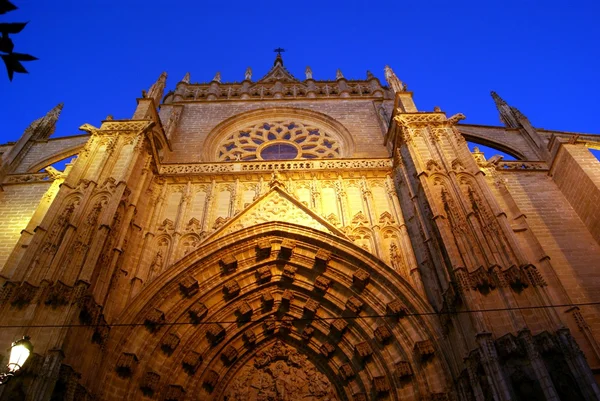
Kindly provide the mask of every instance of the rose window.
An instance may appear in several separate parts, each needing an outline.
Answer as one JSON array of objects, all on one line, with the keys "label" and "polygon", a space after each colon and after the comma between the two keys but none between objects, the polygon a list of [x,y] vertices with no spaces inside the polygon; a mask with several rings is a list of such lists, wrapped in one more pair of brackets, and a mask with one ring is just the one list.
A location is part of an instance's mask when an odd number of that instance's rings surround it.
[{"label": "rose window", "polygon": [[340,156],[339,142],[330,135],[319,128],[304,124],[291,121],[278,121],[280,122],[263,123],[257,124],[227,136],[218,147],[217,160],[222,161],[280,160],[323,158],[332,158]]}]

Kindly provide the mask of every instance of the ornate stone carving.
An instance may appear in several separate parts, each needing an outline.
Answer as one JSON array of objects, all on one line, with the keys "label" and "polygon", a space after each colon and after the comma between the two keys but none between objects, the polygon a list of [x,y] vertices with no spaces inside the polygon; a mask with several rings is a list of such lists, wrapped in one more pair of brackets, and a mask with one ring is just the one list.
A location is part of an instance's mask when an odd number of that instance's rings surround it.
[{"label": "ornate stone carving", "polygon": [[279,341],[277,341],[271,348],[257,353],[253,359],[243,366],[230,383],[224,393],[224,398],[230,401],[286,400],[291,401],[299,400],[332,401],[338,400],[334,387],[325,376],[318,371],[309,361],[305,355]]},{"label": "ornate stone carving", "polygon": [[34,299],[38,292],[39,288],[30,284],[24,281],[20,286],[14,288],[12,292],[11,304],[14,306],[21,307],[31,303]]},{"label": "ornate stone carving", "polygon": [[355,373],[352,367],[349,363],[345,363],[340,366],[339,371],[340,375],[344,380],[348,380],[353,378],[355,375]]},{"label": "ornate stone carving", "polygon": [[373,352],[371,347],[369,343],[365,341],[366,342],[361,342],[355,345],[354,350],[354,352],[357,358],[363,361],[367,359],[371,356]]},{"label": "ornate stone carving", "polygon": [[170,385],[167,389],[164,401],[183,401],[185,398],[185,391],[183,387],[179,385]]},{"label": "ornate stone carving", "polygon": [[271,309],[274,303],[274,299],[273,295],[269,292],[264,292],[261,296],[262,306],[263,304],[263,309]]},{"label": "ornate stone carving", "polygon": [[287,305],[285,306],[289,305],[294,298],[294,296],[293,291],[287,289],[283,291],[281,300],[282,304]]},{"label": "ornate stone carving", "polygon": [[188,351],[185,355],[182,361],[182,365],[185,371],[190,374],[194,374],[202,363],[203,362],[203,358],[201,354],[197,352],[193,351]]},{"label": "ornate stone carving", "polygon": [[198,282],[194,277],[187,275],[180,281],[179,285],[182,292],[186,297],[190,297],[196,294],[199,290],[199,286]]},{"label": "ornate stone carving", "polygon": [[376,393],[380,396],[384,394],[389,392],[390,390],[389,384],[386,379],[385,376],[378,376],[373,378],[373,387]]},{"label": "ornate stone carving", "polygon": [[284,239],[280,246],[279,257],[283,259],[288,259],[292,256],[294,248],[296,247],[296,242],[288,239]]},{"label": "ornate stone carving", "polygon": [[271,270],[266,266],[262,266],[256,270],[256,274],[257,280],[259,283],[263,283],[271,281],[272,275]]},{"label": "ornate stone carving", "polygon": [[514,356],[519,356],[524,355],[525,351],[523,347],[518,338],[509,333],[495,340],[495,342],[499,356],[505,359]]},{"label": "ornate stone carving", "polygon": [[47,293],[46,297],[45,304],[55,307],[66,305],[70,303],[73,293],[73,287],[68,286],[60,281],[57,281],[55,284],[49,287]]},{"label": "ornate stone carving", "polygon": [[405,361],[399,361],[394,364],[394,376],[400,380],[404,380],[408,378],[413,375],[413,373],[409,362]]},{"label": "ornate stone carving", "polygon": [[558,350],[558,346],[555,339],[553,335],[546,331],[544,331],[534,336],[535,343],[540,354],[550,354]]},{"label": "ornate stone carving", "polygon": [[354,286],[361,290],[365,288],[368,284],[370,280],[370,274],[366,272],[366,271],[362,269],[358,269],[353,275],[353,282]]},{"label": "ornate stone carving", "polygon": [[243,339],[245,344],[251,346],[255,344],[257,339],[256,336],[255,332],[249,329],[245,331],[244,332],[242,336]]},{"label": "ornate stone carving", "polygon": [[392,334],[388,327],[384,325],[377,327],[374,331],[374,336],[377,341],[381,343],[386,343],[392,336]]},{"label": "ornate stone carving", "polygon": [[203,382],[203,384],[207,387],[212,391],[216,386],[218,382],[220,376],[217,372],[213,370],[209,370],[205,375]]},{"label": "ornate stone carving", "polygon": [[304,306],[304,312],[309,315],[314,315],[318,309],[320,305],[318,301],[308,298]]},{"label": "ornate stone carving", "polygon": [[364,303],[358,298],[354,296],[351,296],[346,302],[346,308],[355,314],[359,314],[363,307]]},{"label": "ornate stone carving", "polygon": [[386,304],[386,310],[387,314],[397,318],[399,319],[407,315],[408,315],[409,311],[408,310],[400,300],[397,298]]},{"label": "ornate stone carving", "polygon": [[130,377],[132,374],[139,361],[136,355],[132,353],[123,353],[119,358],[116,365],[116,370],[119,375],[123,377]]},{"label": "ornate stone carving", "polygon": [[208,313],[208,309],[202,302],[198,301],[192,305],[189,309],[188,312],[192,321],[192,322],[197,323],[203,319],[207,314]]},{"label": "ornate stone carving", "polygon": [[415,342],[414,349],[418,357],[423,361],[430,359],[434,355],[435,351],[433,344],[430,340],[425,340],[423,341]]},{"label": "ornate stone carving", "polygon": [[172,333],[168,333],[163,339],[161,346],[162,351],[169,355],[176,349],[180,342],[180,339],[176,334]]},{"label": "ornate stone carving", "polygon": [[315,279],[314,288],[320,291],[325,292],[328,290],[332,283],[332,281],[328,278],[323,275],[320,275]]},{"label": "ornate stone carving", "polygon": [[315,328],[311,325],[307,326],[306,326],[302,332],[301,336],[304,341],[308,341],[311,339],[315,332]]},{"label": "ornate stone carving", "polygon": [[238,262],[235,256],[230,254],[223,256],[219,261],[219,263],[222,268],[225,272],[230,272],[236,269],[237,267]]},{"label": "ornate stone carving", "polygon": [[165,321],[165,316],[163,312],[153,307],[147,314],[145,318],[145,322],[144,323],[147,329],[151,332],[156,332]]},{"label": "ornate stone carving", "polygon": [[328,263],[331,259],[331,254],[330,252],[323,249],[319,249],[316,254],[315,257],[315,266],[324,268],[325,267],[326,267]]},{"label": "ornate stone carving", "polygon": [[272,247],[270,241],[266,239],[262,239],[257,242],[256,250],[258,258],[266,258],[270,256]]},{"label": "ornate stone carving", "polygon": [[331,321],[330,326],[330,331],[335,335],[339,335],[343,334],[346,330],[348,326],[347,320],[343,319],[335,319]]},{"label": "ornate stone carving", "polygon": [[284,268],[282,273],[283,277],[284,277],[290,280],[294,280],[297,269],[296,267],[288,265],[287,264]]},{"label": "ornate stone carving", "polygon": [[295,319],[292,315],[286,315],[282,317],[281,321],[280,332],[283,333],[289,333],[292,329],[292,325]]},{"label": "ornate stone carving", "polygon": [[319,349],[321,354],[327,358],[328,358],[332,357],[334,352],[335,352],[335,345],[334,345],[330,343],[323,343],[320,347]]},{"label": "ornate stone carving", "polygon": [[221,357],[226,365],[230,365],[236,360],[238,356],[238,352],[236,348],[231,345],[230,345],[226,347],[221,355]]},{"label": "ornate stone carving", "polygon": [[277,326],[277,321],[275,317],[276,316],[270,315],[264,321],[264,327],[266,332],[268,333],[272,333],[276,330]]},{"label": "ornate stone carving", "polygon": [[217,344],[225,338],[226,333],[225,329],[219,324],[217,323],[213,323],[208,326],[206,333],[206,335],[208,339],[211,343],[213,345]]},{"label": "ornate stone carving", "polygon": [[237,281],[235,280],[231,280],[229,281],[223,285],[223,291],[224,295],[228,298],[232,298],[240,294],[241,289]]},{"label": "ornate stone carving", "polygon": [[242,321],[248,321],[250,318],[253,312],[252,308],[248,302],[241,302],[243,303],[239,304],[236,310],[237,316],[238,314],[238,319]]},{"label": "ornate stone carving", "polygon": [[218,173],[242,171],[307,170],[362,170],[366,169],[371,170],[387,169],[392,167],[392,160],[388,159],[337,159],[333,160],[303,160],[279,162],[275,161],[257,161],[249,163],[241,163],[237,162],[223,163],[172,164],[162,165],[160,170],[161,174],[172,175],[181,175],[211,173]]},{"label": "ornate stone carving", "polygon": [[151,396],[157,391],[159,384],[160,380],[160,376],[157,372],[148,371],[144,375],[140,384],[140,388],[145,395]]}]

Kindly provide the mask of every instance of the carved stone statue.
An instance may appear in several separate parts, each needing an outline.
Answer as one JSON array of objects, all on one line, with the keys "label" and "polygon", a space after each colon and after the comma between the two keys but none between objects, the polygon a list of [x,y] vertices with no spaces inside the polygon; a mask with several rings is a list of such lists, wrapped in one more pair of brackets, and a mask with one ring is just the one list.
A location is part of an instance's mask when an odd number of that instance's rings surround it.
[{"label": "carved stone statue", "polygon": [[340,69],[339,68],[336,72],[336,79],[344,79],[344,77]]},{"label": "carved stone statue", "polygon": [[249,67],[246,69],[245,76],[245,80],[251,80],[252,76],[252,71],[251,67]]},{"label": "carved stone statue", "polygon": [[384,69],[385,75],[386,80],[391,89],[395,92],[400,92],[405,91],[405,86],[397,77],[393,71],[390,67],[386,65]]},{"label": "carved stone statue", "polygon": [[220,72],[217,72],[214,77],[212,81],[216,82],[221,83],[221,76]]},{"label": "carved stone statue", "polygon": [[313,75],[312,70],[309,65],[308,67],[307,65],[305,72],[307,81],[309,79],[313,79]]}]

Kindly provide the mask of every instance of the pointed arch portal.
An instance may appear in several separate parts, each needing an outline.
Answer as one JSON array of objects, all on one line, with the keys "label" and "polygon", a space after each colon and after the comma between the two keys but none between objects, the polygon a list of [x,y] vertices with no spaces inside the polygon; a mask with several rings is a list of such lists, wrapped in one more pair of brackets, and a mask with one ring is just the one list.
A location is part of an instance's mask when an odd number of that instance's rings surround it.
[{"label": "pointed arch portal", "polygon": [[433,393],[444,392],[450,388],[437,319],[428,305],[400,275],[375,257],[343,238],[314,229],[284,222],[269,222],[240,230],[217,239],[190,253],[148,285],[133,301],[112,330],[105,365],[105,381],[112,390],[106,399],[135,399],[145,392],[161,393],[160,398],[173,391],[186,392],[186,399],[202,400],[275,399],[351,400],[386,392],[391,399],[416,399]]}]

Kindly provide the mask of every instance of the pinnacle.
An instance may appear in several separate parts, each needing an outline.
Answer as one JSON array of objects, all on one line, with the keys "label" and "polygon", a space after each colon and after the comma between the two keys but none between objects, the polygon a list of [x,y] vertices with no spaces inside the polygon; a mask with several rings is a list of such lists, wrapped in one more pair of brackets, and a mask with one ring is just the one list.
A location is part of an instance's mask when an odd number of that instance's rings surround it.
[{"label": "pinnacle", "polygon": [[497,105],[503,105],[507,104],[495,91],[491,91],[490,93],[494,101]]},{"label": "pinnacle", "polygon": [[274,66],[277,66],[278,64],[282,66],[283,66],[283,60],[281,54],[278,54],[276,57],[274,64]]}]

